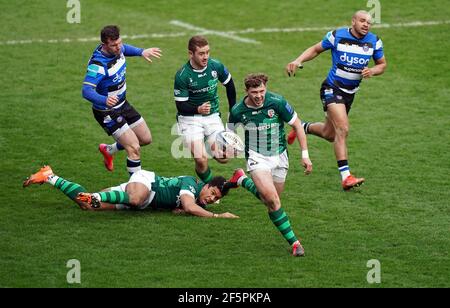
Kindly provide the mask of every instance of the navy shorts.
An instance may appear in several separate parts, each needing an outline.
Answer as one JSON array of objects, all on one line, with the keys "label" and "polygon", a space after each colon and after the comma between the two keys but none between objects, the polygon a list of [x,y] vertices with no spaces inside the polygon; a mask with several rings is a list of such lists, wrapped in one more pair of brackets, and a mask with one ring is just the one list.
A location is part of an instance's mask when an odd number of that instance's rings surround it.
[{"label": "navy shorts", "polygon": [[121,107],[117,109],[101,110],[93,109],[93,113],[95,118],[100,125],[105,131],[108,135],[112,135],[120,130],[125,128],[124,125],[131,127],[136,123],[142,118],[135,108],[126,101]]},{"label": "navy shorts", "polygon": [[350,94],[343,91],[338,88],[331,86],[325,81],[322,84],[320,91],[320,96],[323,105],[323,109],[326,113],[327,109],[327,106],[332,103],[343,104],[346,106],[347,115],[351,108],[354,98],[355,94]]}]

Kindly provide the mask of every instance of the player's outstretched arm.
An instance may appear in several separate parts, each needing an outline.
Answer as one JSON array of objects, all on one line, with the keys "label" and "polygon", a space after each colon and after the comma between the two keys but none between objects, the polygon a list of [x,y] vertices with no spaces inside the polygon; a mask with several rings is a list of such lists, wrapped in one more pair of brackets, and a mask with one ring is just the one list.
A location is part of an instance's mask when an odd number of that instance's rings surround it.
[{"label": "player's outstretched arm", "polygon": [[217,214],[206,210],[196,204],[194,199],[191,195],[185,194],[181,196],[180,195],[181,204],[185,213],[195,216],[209,218],[239,218],[239,217],[233,214],[226,212],[228,213],[223,213]]},{"label": "player's outstretched arm", "polygon": [[293,75],[295,77],[295,73],[298,68],[303,68],[303,63],[312,60],[325,50],[322,46],[322,42],[320,42],[305,50],[298,58],[291,62],[287,64],[286,69],[286,71],[289,77]]},{"label": "player's outstretched arm", "polygon": [[150,48],[143,50],[142,55],[149,63],[153,63],[152,62],[151,58],[160,58],[162,55],[162,51],[160,48],[154,47],[152,48]]}]

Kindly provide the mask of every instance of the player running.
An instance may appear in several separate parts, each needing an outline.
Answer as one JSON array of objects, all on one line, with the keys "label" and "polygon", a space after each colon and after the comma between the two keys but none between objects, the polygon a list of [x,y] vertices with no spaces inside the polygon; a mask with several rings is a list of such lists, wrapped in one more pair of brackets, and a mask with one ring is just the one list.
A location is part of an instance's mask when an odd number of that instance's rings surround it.
[{"label": "player running", "polygon": [[232,78],[226,67],[218,60],[210,58],[210,48],[207,39],[201,36],[195,36],[190,39],[188,44],[189,60],[175,75],[174,90],[175,100],[178,112],[177,117],[179,134],[183,139],[184,146],[190,150],[195,162],[195,170],[200,179],[207,184],[212,178],[212,173],[208,165],[207,149],[205,147],[205,142],[207,143],[213,155],[214,159],[221,163],[225,163],[229,160],[215,151],[214,144],[218,133],[225,130],[220,116],[219,105],[219,97],[217,93],[218,84],[221,83],[226,87],[226,92],[230,111],[236,102],[236,92],[234,83]]},{"label": "player running", "polygon": [[267,206],[270,219],[279,231],[292,247],[292,255],[297,256],[304,256],[304,250],[299,240],[292,229],[287,215],[281,205],[280,199],[284,188],[289,165],[284,125],[286,122],[295,129],[296,136],[299,141],[302,153],[302,164],[305,169],[305,174],[312,173],[312,164],[309,158],[306,137],[297,114],[288,102],[280,95],[267,91],[266,85],[269,78],[263,74],[250,74],[245,79],[246,95],[231,111],[228,128],[235,131],[238,125],[243,125],[245,132],[245,146],[247,165],[247,169],[250,173],[251,179],[247,178],[243,169],[238,169],[229,181],[245,188],[251,192]]},{"label": "player running", "polygon": [[32,184],[42,184],[47,183],[57,188],[74,201],[84,210],[130,210],[163,209],[171,210],[175,213],[185,213],[201,217],[239,218],[235,215],[230,213],[214,213],[205,209],[207,205],[213,203],[222,198],[228,193],[229,187],[223,177],[214,177],[208,184],[198,181],[193,177],[187,176],[172,177],[168,178],[159,176],[153,172],[142,170],[133,173],[128,182],[109,188],[97,193],[88,193],[85,188],[78,184],[69,181],[54,174],[50,166],[44,166],[37,172],[33,174],[23,183],[23,187],[27,187]]},{"label": "player running", "polygon": [[95,118],[108,135],[112,135],[116,142],[112,145],[100,144],[99,149],[103,156],[105,166],[109,171],[113,171],[113,154],[124,149],[127,153],[127,169],[130,174],[141,169],[140,152],[140,146],[149,145],[152,140],[151,133],[144,119],[126,99],[126,57],[140,56],[152,63],[151,57],[160,58],[162,51],[158,48],[143,49],[122,43],[119,27],[112,25],[103,28],[101,32],[101,44],[95,50],[89,61],[86,75],[83,83],[82,92],[83,97],[92,103],[92,109]]},{"label": "player running", "polygon": [[[304,51],[297,59],[286,66],[286,70],[289,76],[295,75],[296,70],[303,67],[303,63],[313,59],[326,50],[330,49],[332,56],[332,67],[320,90],[320,95],[326,115],[325,122],[318,122],[314,123],[304,122],[303,127],[306,132],[323,138],[334,144],[334,150],[344,190],[349,190],[354,187],[361,185],[365,180],[364,178],[356,178],[350,172],[347,149],[347,139],[349,131],[349,123],[348,114],[351,108],[355,94],[358,90],[362,79],[383,74],[387,65],[383,50],[383,44],[380,38],[369,31],[371,24],[371,15],[365,11],[358,11],[353,15],[351,28],[341,28],[327,33],[323,40]],[[288,136],[288,143],[292,144],[295,140],[295,131],[291,131]],[[368,64],[372,57],[376,65],[369,69]]]}]

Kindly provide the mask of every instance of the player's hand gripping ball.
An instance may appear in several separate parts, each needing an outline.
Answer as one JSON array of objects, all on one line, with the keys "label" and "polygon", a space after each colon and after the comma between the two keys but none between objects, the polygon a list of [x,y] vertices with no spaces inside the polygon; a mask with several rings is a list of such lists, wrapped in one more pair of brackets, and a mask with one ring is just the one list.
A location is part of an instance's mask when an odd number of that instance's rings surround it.
[{"label": "player's hand gripping ball", "polygon": [[223,131],[218,133],[216,139],[216,150],[226,158],[236,157],[245,150],[244,144],[240,137],[236,134],[230,131]]}]

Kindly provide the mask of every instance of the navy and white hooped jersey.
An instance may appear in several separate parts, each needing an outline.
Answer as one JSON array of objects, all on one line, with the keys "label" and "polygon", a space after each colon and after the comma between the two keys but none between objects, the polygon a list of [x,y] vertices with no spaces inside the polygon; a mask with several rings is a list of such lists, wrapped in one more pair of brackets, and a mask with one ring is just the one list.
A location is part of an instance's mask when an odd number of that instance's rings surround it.
[{"label": "navy and white hooped jersey", "polygon": [[332,57],[332,67],[326,79],[330,86],[336,87],[347,93],[352,94],[357,92],[362,78],[362,71],[368,64],[371,58],[378,60],[384,56],[383,49],[383,44],[380,38],[370,32],[366,34],[363,38],[359,39],[352,35],[349,28],[341,28],[336,30],[328,32],[322,40],[322,47],[325,49],[331,49]]},{"label": "navy and white hooped jersey", "polygon": [[[119,103],[113,108],[119,108],[126,101],[126,60],[125,58],[128,54],[127,50],[136,50],[137,48],[127,45],[123,45],[120,55],[116,56],[109,56],[101,51],[102,46],[100,44],[95,50],[89,61],[86,74],[83,85],[91,86],[95,88],[96,92],[100,95],[105,97],[116,96],[119,98]],[[104,101],[99,101],[92,101],[94,109],[104,110],[109,109]],[[131,55],[136,55],[132,53]]]}]

